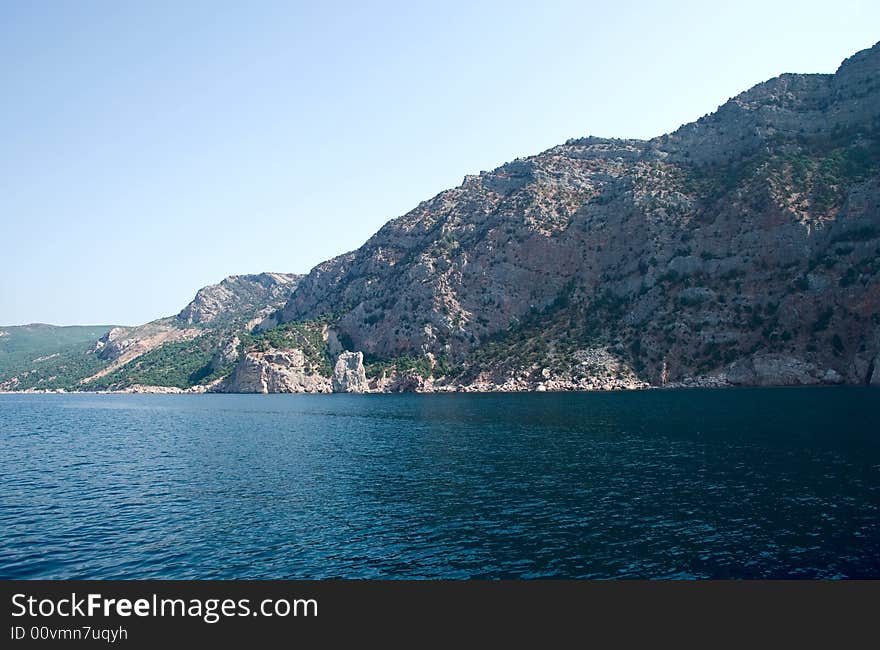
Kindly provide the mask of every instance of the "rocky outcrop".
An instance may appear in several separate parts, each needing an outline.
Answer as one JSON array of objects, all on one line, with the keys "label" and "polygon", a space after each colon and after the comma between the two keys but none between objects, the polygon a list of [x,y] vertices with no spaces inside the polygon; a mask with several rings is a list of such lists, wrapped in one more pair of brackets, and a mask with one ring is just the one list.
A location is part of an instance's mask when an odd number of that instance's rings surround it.
[{"label": "rocky outcrop", "polygon": [[135,344],[135,340],[126,336],[129,332],[131,328],[114,327],[97,340],[92,348],[92,352],[102,359],[113,359],[119,356],[129,347]]},{"label": "rocky outcrop", "polygon": [[331,377],[322,376],[309,364],[303,351],[299,349],[274,349],[266,351],[249,351],[244,354],[229,377],[213,389],[218,392],[253,393],[325,393],[334,392],[363,393],[369,390],[363,364],[363,354],[359,352],[344,352],[339,355]]},{"label": "rocky outcrop", "polygon": [[194,299],[175,318],[188,325],[205,325],[220,320],[228,321],[243,317],[250,318],[257,312],[269,307],[268,313],[283,305],[289,298],[302,276],[292,274],[270,273],[263,273],[254,275],[235,275],[227,277],[218,284],[206,286],[198,291]]},{"label": "rocky outcrop", "polygon": [[332,386],[333,392],[362,393],[367,391],[368,387],[363,360],[363,353],[345,351],[339,355],[334,368],[332,380]]},{"label": "rocky outcrop", "polygon": [[306,367],[304,356],[302,350],[291,350],[260,352],[248,352],[240,361],[230,377],[215,389],[219,392],[250,393],[324,393],[331,392],[330,381],[326,378],[309,372]]},{"label": "rocky outcrop", "polygon": [[757,354],[749,358],[738,361],[732,364],[724,375],[728,383],[735,385],[780,386],[792,385],[831,384],[843,383],[843,379],[838,372],[830,368],[822,369],[811,363],[800,358],[778,354]]}]

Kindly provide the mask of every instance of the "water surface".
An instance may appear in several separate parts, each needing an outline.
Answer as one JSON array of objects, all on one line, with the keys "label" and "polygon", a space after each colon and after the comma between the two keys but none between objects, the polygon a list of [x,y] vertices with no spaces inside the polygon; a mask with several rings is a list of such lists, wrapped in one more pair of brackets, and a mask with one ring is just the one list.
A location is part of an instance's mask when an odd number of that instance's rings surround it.
[{"label": "water surface", "polygon": [[711,578],[880,577],[880,390],[865,388],[788,388],[571,394],[473,395],[0,395],[0,578]]}]

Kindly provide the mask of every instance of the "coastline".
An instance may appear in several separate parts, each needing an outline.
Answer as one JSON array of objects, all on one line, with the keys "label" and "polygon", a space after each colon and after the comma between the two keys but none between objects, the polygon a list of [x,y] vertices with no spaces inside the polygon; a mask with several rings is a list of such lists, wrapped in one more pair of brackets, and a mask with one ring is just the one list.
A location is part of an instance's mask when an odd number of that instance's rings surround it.
[{"label": "coastline", "polygon": [[363,395],[438,394],[466,394],[481,393],[486,394],[539,393],[591,393],[694,389],[777,388],[852,386],[880,387],[874,383],[819,382],[797,383],[735,383],[720,381],[714,378],[674,382],[661,385],[644,384],[632,386],[608,385],[589,387],[570,385],[537,388],[533,386],[524,387],[507,384],[493,384],[447,385],[405,390],[370,389],[362,391],[294,391],[260,392],[211,390],[201,386],[184,389],[173,387],[137,385],[118,390],[97,390],[93,391],[54,389],[12,391],[0,390],[0,395],[130,395],[138,394],[174,395],[187,395],[228,394],[249,395],[272,394],[303,395],[359,394]]}]

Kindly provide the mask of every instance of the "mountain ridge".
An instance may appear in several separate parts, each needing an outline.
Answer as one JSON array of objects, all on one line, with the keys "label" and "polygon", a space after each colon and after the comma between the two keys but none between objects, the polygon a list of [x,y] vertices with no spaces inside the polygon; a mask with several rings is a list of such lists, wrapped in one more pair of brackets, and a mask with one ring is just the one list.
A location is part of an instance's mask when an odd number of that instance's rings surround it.
[{"label": "mountain ridge", "polygon": [[[203,289],[179,314],[140,327],[138,337],[171,336],[107,372],[89,388],[132,388],[148,378],[164,389],[245,392],[371,392],[473,390],[578,390],[672,386],[880,383],[880,43],[846,58],[833,74],[782,74],[735,95],[710,114],[650,140],[583,136],[464,179],[386,223],[359,248],[318,264],[306,275],[280,283],[269,274],[231,277]],[[90,353],[100,359],[132,336],[110,336]],[[139,372],[155,361],[164,372]]]},{"label": "mountain ridge", "polygon": [[[636,321],[648,306],[635,295],[647,280],[649,293],[662,275],[709,275],[710,286],[723,274],[760,275],[754,264],[777,265],[774,256],[803,267],[801,277],[784,277],[780,269],[772,282],[808,282],[810,256],[834,238],[854,237],[855,258],[871,273],[871,308],[852,317],[873,319],[877,291],[870,247],[876,244],[877,125],[880,118],[880,44],[847,58],[833,75],[784,74],[742,92],[705,117],[651,140],[579,138],[464,179],[461,185],[442,192],[384,226],[360,248],[323,263],[309,273],[280,313],[281,323],[335,315],[340,334],[352,347],[379,358],[407,355],[451,356],[454,363],[467,363],[469,353],[537,310],[546,310],[572,288],[575,302],[603,307],[601,298],[625,301]],[[813,368],[797,379],[816,383],[826,376],[859,383],[865,359],[851,359],[852,369],[805,347],[819,344],[803,339],[800,350],[767,350],[786,357],[780,364]],[[711,370],[683,360],[678,348],[667,361],[655,357],[645,379],[652,384],[680,380]],[[672,286],[685,302],[717,298],[722,287]],[[630,352],[636,341],[610,339],[619,360],[631,366],[637,361]],[[729,346],[730,331],[705,340],[689,330],[687,344]],[[760,350],[728,349],[720,352],[728,364],[747,359]],[[801,306],[821,324],[813,299],[806,295]],[[752,378],[733,372],[738,381],[773,381],[756,370]],[[852,344],[876,348],[870,333]],[[737,217],[751,219],[752,229],[738,228]],[[738,252],[728,245],[730,236],[741,240]],[[532,367],[516,381],[531,383]],[[794,333],[783,327],[775,335],[794,338]],[[663,318],[674,319],[674,309],[667,304]],[[652,349],[669,347],[653,336]],[[751,347],[757,344],[750,332],[742,332]],[[818,301],[830,304],[838,290]],[[755,299],[738,306],[753,311]],[[722,228],[706,236],[715,222]],[[781,381],[792,380],[780,369]],[[840,327],[854,330],[852,321]]]},{"label": "mountain ridge", "polygon": [[237,357],[237,335],[251,329],[282,304],[302,276],[283,272],[228,276],[216,284],[203,287],[177,315],[161,318],[139,326],[106,326],[100,335],[57,350],[57,356],[39,363],[11,365],[0,370],[0,390],[127,390],[144,384],[179,389],[211,382],[218,373],[228,372]]}]

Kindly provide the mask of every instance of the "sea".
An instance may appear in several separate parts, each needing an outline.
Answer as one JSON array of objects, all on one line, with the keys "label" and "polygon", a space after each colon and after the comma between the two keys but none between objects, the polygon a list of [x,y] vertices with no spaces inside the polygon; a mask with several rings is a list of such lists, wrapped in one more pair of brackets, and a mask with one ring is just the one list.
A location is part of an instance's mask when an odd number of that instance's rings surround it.
[{"label": "sea", "polygon": [[633,579],[880,578],[880,390],[867,387],[799,387],[787,388],[695,389],[576,393],[385,395],[156,395],[70,394],[0,395],[0,578],[31,579],[314,579]]}]

